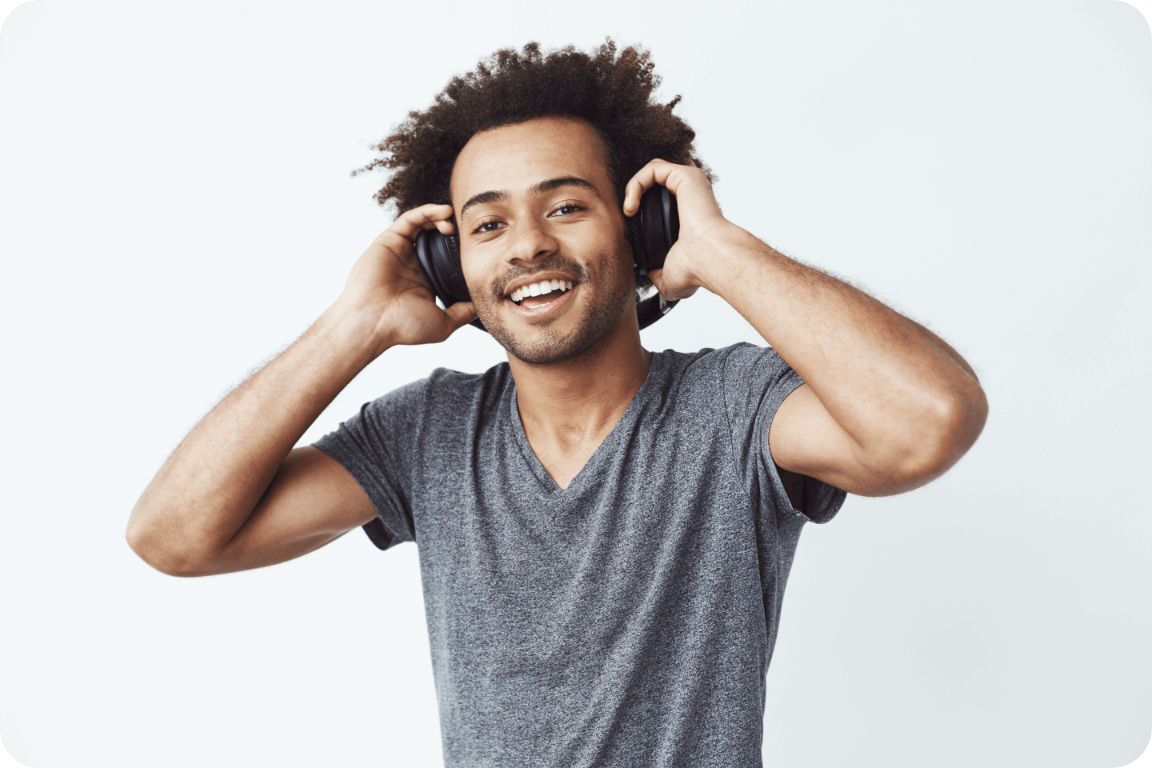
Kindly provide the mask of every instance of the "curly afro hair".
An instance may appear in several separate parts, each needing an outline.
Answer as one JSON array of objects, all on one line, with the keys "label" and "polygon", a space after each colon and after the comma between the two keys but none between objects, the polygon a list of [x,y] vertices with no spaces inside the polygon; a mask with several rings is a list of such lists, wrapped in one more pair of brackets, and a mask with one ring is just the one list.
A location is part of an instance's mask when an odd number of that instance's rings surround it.
[{"label": "curly afro hair", "polygon": [[461,150],[476,132],[547,116],[577,117],[592,125],[604,142],[609,157],[609,175],[620,204],[626,182],[653,158],[700,167],[711,181],[716,177],[693,153],[694,130],[672,112],[680,96],[663,105],[653,100],[653,92],[661,82],[646,50],[631,46],[619,51],[610,37],[593,54],[581,52],[570,46],[543,55],[539,43],[528,42],[520,52],[504,48],[478,64],[474,72],[454,77],[425,112],[414,112],[375,148],[382,156],[351,174],[380,168],[393,171],[388,181],[374,196],[380,205],[394,208],[396,215],[426,203],[451,204],[449,185],[454,164]]}]

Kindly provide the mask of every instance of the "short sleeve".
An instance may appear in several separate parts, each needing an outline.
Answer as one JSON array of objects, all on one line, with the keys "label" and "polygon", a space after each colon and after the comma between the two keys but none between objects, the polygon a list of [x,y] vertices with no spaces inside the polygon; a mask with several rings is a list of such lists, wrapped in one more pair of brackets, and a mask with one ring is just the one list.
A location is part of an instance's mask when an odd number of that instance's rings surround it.
[{"label": "short sleeve", "polygon": [[362,406],[359,412],[316,442],[315,446],[340,463],[356,480],[372,502],[377,512],[377,518],[363,527],[372,542],[382,550],[406,541],[415,541],[415,529],[411,503],[423,401],[427,379],[406,385]]},{"label": "short sleeve", "polygon": [[801,511],[793,508],[770,452],[768,437],[772,421],[780,405],[789,394],[805,382],[771,347],[759,347],[746,343],[730,347],[722,368],[724,398],[738,471],[751,498],[758,503],[760,514],[789,514],[801,516],[807,521],[825,523],[834,517],[846,499],[846,492],[814,478],[806,478]]}]

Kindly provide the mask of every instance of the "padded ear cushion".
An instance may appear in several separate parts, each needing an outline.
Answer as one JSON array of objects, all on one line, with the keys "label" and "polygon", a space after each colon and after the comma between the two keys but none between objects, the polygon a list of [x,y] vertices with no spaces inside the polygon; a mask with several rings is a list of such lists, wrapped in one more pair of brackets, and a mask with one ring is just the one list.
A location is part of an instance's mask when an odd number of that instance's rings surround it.
[{"label": "padded ear cushion", "polygon": [[[642,195],[637,217],[639,221],[637,236],[640,248],[634,248],[638,272],[642,275],[663,267],[667,254],[678,237],[679,225],[678,211],[674,195],[662,185],[656,185]],[[657,294],[640,301],[637,307],[639,326],[642,330],[660,319],[677,304],[677,300],[670,301]]]},{"label": "padded ear cushion", "polygon": [[662,268],[667,254],[678,237],[679,229],[678,211],[675,199],[671,192],[661,185],[656,185],[643,194],[638,213],[640,225],[639,229],[640,249],[641,253],[637,255],[637,265],[642,275],[646,275],[649,271]]},{"label": "padded ear cushion", "polygon": [[[461,268],[458,239],[456,235],[445,235],[436,230],[423,230],[417,236],[415,248],[418,261],[436,296],[446,308],[457,302],[470,302],[471,298]],[[485,330],[478,318],[470,323],[481,330]]]}]

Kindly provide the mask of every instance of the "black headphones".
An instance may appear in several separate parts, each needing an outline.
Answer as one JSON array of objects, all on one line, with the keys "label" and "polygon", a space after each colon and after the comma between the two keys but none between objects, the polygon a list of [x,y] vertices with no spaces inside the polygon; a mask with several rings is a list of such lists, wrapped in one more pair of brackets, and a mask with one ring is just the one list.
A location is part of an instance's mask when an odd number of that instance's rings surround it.
[{"label": "black headphones", "polygon": [[[679,235],[679,219],[675,197],[664,186],[656,185],[643,194],[638,213],[638,225],[629,233],[638,275],[646,275],[651,271],[662,267],[668,252]],[[458,235],[445,235],[434,229],[426,229],[418,234],[415,247],[418,261],[436,296],[446,308],[457,302],[470,302],[471,300],[461,269]],[[664,316],[678,301],[667,301],[655,291],[653,295],[639,300],[637,306],[639,328],[646,328]],[[486,330],[477,318],[471,324],[480,329]]]}]

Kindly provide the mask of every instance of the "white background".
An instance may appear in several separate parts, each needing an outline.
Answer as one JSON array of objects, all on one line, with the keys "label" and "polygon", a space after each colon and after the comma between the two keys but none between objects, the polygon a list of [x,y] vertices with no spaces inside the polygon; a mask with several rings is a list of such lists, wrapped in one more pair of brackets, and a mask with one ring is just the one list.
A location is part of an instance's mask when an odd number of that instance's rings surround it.
[{"label": "white background", "polygon": [[[698,151],[721,178],[715,190],[726,215],[786,253],[848,279],[946,338],[977,369],[992,409],[978,444],[944,479],[898,498],[850,498],[834,523],[805,530],[791,580],[769,683],[764,760],[776,768],[939,766],[1122,766],[1142,753],[1152,730],[1152,521],[1146,494],[1152,337],[1152,35],[1137,9],[1116,1],[714,2],[636,8],[626,3],[108,2],[34,1],[15,8],[0,33],[0,296],[5,414],[0,495],[0,734],[9,753],[28,766],[438,766],[442,756],[414,545],[381,554],[358,531],[292,564],[196,581],[164,577],[133,556],[122,538],[131,506],[169,451],[228,389],[301,333],[336,296],[353,261],[390,220],[371,198],[383,177],[348,173],[375,157],[368,146],[494,49],[535,40],[590,49],[605,38],[648,46],[678,111],[698,130]],[[441,346],[392,350],[355,380],[301,441],[311,443],[369,400],[440,365],[476,372],[504,358],[491,339],[468,327]],[[648,348],[692,350],[758,338],[719,298],[699,294],[642,335]]]}]

